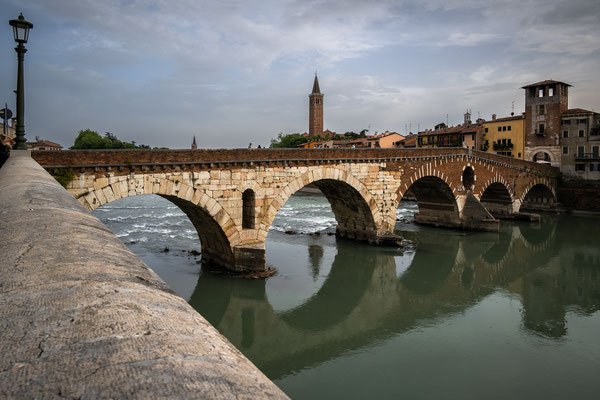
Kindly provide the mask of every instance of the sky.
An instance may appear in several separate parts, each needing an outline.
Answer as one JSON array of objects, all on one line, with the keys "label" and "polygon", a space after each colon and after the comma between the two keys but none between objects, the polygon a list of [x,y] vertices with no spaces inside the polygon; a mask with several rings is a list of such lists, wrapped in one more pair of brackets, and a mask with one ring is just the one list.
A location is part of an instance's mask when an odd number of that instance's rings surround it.
[{"label": "sky", "polygon": [[0,100],[14,111],[17,63],[9,20],[21,13],[33,24],[25,57],[25,128],[28,141],[37,136],[71,147],[80,129],[114,133],[120,140],[171,148],[189,148],[194,134],[200,148],[230,148],[266,145],[278,134],[308,131],[308,98],[316,70],[324,100],[324,128],[340,133],[368,129],[373,133],[389,130],[403,133],[431,128],[439,122],[462,123],[465,110],[470,109],[475,119],[507,116],[524,111],[524,85],[550,78],[572,84],[568,106],[600,111],[600,6],[597,0],[423,0],[419,1],[233,0],[0,0],[0,8],[6,22],[0,36],[0,49],[4,49],[0,71]]}]

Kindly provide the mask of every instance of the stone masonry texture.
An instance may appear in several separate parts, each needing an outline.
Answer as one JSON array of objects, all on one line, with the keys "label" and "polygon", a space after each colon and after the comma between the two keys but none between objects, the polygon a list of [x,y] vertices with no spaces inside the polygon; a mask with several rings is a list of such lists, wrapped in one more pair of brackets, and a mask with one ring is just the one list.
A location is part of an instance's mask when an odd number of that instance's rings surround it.
[{"label": "stone masonry texture", "polygon": [[183,299],[173,293],[158,276],[154,273],[29,156],[12,157],[0,170],[0,242],[3,248],[0,269],[0,399],[163,399],[170,398],[193,399],[283,399],[287,397]]},{"label": "stone masonry texture", "polygon": [[[120,198],[144,194],[157,194],[175,203],[186,213],[196,228],[201,242],[203,258],[229,268],[239,270],[264,268],[264,264],[256,254],[257,248],[262,250],[274,217],[290,196],[303,187],[312,183],[328,198],[338,223],[337,234],[345,238],[376,243],[384,236],[393,232],[396,216],[395,211],[409,187],[416,195],[420,209],[419,222],[460,228],[464,226],[463,210],[468,189],[479,201],[491,184],[504,189],[497,201],[504,204],[508,198],[512,212],[518,211],[530,189],[536,185],[544,185],[550,193],[555,192],[557,169],[547,166],[492,154],[459,148],[440,149],[240,149],[226,150],[143,150],[57,151],[33,152],[33,158],[48,169],[69,168],[75,177],[67,188],[86,208],[91,210]],[[254,212],[249,213],[243,202],[243,192],[253,190]],[[465,168],[472,169],[474,182],[466,188],[462,181]],[[493,203],[498,190],[486,194],[486,201]],[[244,208],[254,221],[243,225]],[[245,260],[243,254],[253,254]]]}]

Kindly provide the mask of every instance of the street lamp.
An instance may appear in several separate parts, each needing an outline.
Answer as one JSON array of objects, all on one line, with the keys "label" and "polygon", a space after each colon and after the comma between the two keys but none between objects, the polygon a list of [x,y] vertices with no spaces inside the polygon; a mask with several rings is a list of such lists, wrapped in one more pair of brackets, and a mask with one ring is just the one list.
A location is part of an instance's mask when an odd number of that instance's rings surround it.
[{"label": "street lamp", "polygon": [[16,114],[17,121],[16,128],[16,143],[14,149],[17,150],[27,150],[24,125],[24,91],[23,68],[23,64],[24,54],[28,51],[24,46],[28,39],[29,31],[33,26],[33,24],[25,20],[21,13],[17,19],[11,20],[8,23],[13,27],[14,39],[18,44],[15,49],[17,53],[18,61],[18,72],[16,97],[17,101]]}]

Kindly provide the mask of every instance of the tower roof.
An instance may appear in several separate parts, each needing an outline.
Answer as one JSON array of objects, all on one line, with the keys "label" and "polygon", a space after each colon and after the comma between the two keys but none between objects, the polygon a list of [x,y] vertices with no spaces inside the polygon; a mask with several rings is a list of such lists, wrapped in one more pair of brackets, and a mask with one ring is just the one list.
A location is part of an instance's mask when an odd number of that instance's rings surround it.
[{"label": "tower roof", "polygon": [[193,138],[193,142],[192,145],[196,145],[196,139],[194,134]]},{"label": "tower roof", "polygon": [[568,83],[552,80],[545,80],[535,83],[526,85],[521,88],[524,89],[531,87],[543,86],[546,85],[560,83],[558,84],[563,84],[569,87],[573,85],[567,84]]},{"label": "tower roof", "polygon": [[321,94],[320,91],[317,74],[315,72],[315,76],[313,85],[312,94]]}]

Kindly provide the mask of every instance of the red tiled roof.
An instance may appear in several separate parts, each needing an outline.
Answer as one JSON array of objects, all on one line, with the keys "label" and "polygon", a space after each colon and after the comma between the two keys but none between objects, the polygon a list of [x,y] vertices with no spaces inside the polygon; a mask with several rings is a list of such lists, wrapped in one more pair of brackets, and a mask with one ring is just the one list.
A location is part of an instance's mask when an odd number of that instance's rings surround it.
[{"label": "red tiled roof", "polygon": [[27,144],[29,144],[33,146],[41,146],[62,147],[60,144],[51,141],[45,140],[39,140],[41,141],[31,142],[27,142]]},{"label": "red tiled roof", "polygon": [[572,108],[574,109],[569,109],[563,112],[562,115],[577,114],[589,114],[594,112],[592,111],[579,108]]},{"label": "red tiled roof", "polygon": [[545,80],[535,83],[526,85],[521,88],[523,89],[533,87],[541,86],[545,85],[558,83],[563,84],[570,87],[571,85],[564,82],[551,80]]},{"label": "red tiled roof", "polygon": [[499,118],[497,118],[494,120],[485,121],[484,124],[500,122],[504,122],[518,120],[526,118],[523,116],[525,115],[517,115],[519,116],[514,116]]}]

